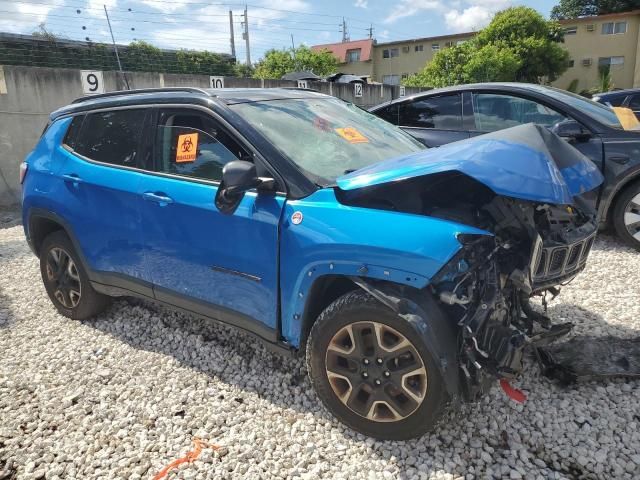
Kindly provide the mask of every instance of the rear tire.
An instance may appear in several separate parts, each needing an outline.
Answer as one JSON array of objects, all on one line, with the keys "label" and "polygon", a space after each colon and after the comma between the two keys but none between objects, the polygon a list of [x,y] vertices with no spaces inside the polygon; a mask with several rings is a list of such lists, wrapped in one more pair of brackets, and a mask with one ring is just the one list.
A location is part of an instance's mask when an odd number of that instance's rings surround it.
[{"label": "rear tire", "polygon": [[103,312],[108,306],[110,302],[110,297],[98,293],[92,287],[87,274],[67,234],[62,229],[52,233],[45,238],[40,249],[40,266],[42,278],[48,295],[54,305],[61,314],[71,319],[82,320],[93,317]]},{"label": "rear tire", "polygon": [[617,234],[625,243],[636,250],[640,251],[640,182],[636,182],[625,189],[616,200],[612,215],[613,224]]},{"label": "rear tire", "polygon": [[437,365],[420,335],[411,324],[364,291],[353,291],[339,298],[323,311],[311,329],[307,344],[306,361],[311,382],[323,403],[339,420],[353,429],[366,435],[385,440],[403,440],[420,436],[434,427],[442,416],[449,399]]}]

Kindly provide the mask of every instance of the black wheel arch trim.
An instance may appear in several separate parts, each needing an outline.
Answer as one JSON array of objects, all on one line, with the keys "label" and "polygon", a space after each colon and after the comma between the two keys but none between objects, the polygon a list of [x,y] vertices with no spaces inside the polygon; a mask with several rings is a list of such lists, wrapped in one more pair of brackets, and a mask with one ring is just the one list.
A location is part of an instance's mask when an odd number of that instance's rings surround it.
[{"label": "black wheel arch trim", "polygon": [[434,358],[447,390],[453,404],[461,403],[462,395],[457,355],[458,347],[457,336],[454,327],[429,292],[386,282],[371,282],[359,277],[350,277],[356,285],[369,293],[378,300],[412,325],[422,338],[428,350]]},{"label": "black wheel arch trim", "polygon": [[609,192],[606,192],[606,197],[602,198],[599,210],[599,222],[601,226],[608,224],[611,219],[610,215],[613,210],[616,200],[619,194],[628,187],[637,182],[640,182],[640,165],[637,165],[623,176],[624,177],[616,184],[612,188]]}]

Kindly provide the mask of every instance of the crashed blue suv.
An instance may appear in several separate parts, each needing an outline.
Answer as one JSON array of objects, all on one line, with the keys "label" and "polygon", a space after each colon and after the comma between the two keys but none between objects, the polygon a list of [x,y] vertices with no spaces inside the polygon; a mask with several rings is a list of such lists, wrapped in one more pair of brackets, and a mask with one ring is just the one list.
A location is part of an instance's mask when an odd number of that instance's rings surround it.
[{"label": "crashed blue suv", "polygon": [[202,317],[233,325],[256,335],[279,350],[306,355],[308,372],[319,397],[334,415],[354,429],[378,438],[400,439],[418,436],[436,424],[447,405],[476,399],[498,378],[509,393],[508,381],[521,372],[523,351],[536,341],[563,333],[528,303],[533,295],[557,294],[557,286],[574,278],[584,267],[597,230],[591,194],[603,179],[594,164],[552,133],[530,124],[429,150],[396,127],[346,102],[307,90],[285,89],[209,90],[178,88],[110,93],[81,99],[53,113],[40,141],[22,166],[24,228],[29,244],[39,258],[43,283],[55,307],[68,318],[83,319],[103,313],[112,297],[131,296],[153,300]]}]

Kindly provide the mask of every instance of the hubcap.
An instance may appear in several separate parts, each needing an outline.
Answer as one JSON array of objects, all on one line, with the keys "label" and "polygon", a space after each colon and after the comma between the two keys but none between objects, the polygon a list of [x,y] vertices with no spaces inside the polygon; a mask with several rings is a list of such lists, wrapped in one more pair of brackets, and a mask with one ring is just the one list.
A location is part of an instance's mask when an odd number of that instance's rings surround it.
[{"label": "hubcap", "polygon": [[404,336],[393,328],[379,322],[358,322],[342,328],[332,338],[327,349],[325,362],[327,377],[334,393],[342,403],[355,413],[370,420],[380,422],[391,422],[403,419],[412,414],[422,403],[426,395],[427,383],[427,373],[423,361],[414,345]]},{"label": "hubcap", "polygon": [[53,283],[55,289],[54,294],[55,298],[66,308],[73,308],[77,306],[81,297],[81,289],[79,273],[75,264],[69,254],[63,249],[57,247],[51,249],[47,256],[46,271],[49,282]]},{"label": "hubcap", "polygon": [[637,240],[640,241],[640,192],[634,197],[633,197],[627,205],[625,209],[624,218],[624,223],[629,234]]}]

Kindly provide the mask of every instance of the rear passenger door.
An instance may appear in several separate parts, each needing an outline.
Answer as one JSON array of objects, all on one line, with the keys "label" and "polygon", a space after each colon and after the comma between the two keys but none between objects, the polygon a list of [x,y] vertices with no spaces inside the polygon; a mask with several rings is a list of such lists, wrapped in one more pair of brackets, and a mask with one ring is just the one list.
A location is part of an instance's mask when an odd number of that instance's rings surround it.
[{"label": "rear passenger door", "polygon": [[139,187],[142,200],[142,222],[147,266],[157,299],[197,313],[226,321],[269,338],[275,334],[277,306],[278,227],[285,197],[273,194],[259,194],[255,191],[247,192],[234,214],[221,214],[214,201],[221,179],[223,166],[233,160],[255,161],[259,176],[272,176],[251,152],[220,120],[207,111],[194,108],[158,108],[155,132],[153,136],[153,166]]},{"label": "rear passenger door", "polygon": [[435,147],[470,137],[469,132],[464,128],[463,119],[463,109],[462,94],[456,93],[415,99],[399,104],[398,115],[398,125],[428,147]]},{"label": "rear passenger door", "polygon": [[143,165],[146,150],[145,135],[149,120],[148,110],[140,107],[94,112],[74,117],[64,141],[65,158],[59,172],[64,184],[61,197],[54,200],[60,203],[57,208],[72,228],[89,268],[93,271],[92,280],[102,283],[120,286],[150,296],[151,288],[132,280],[141,280],[145,278],[141,229],[139,185],[143,175],[140,169]]}]

